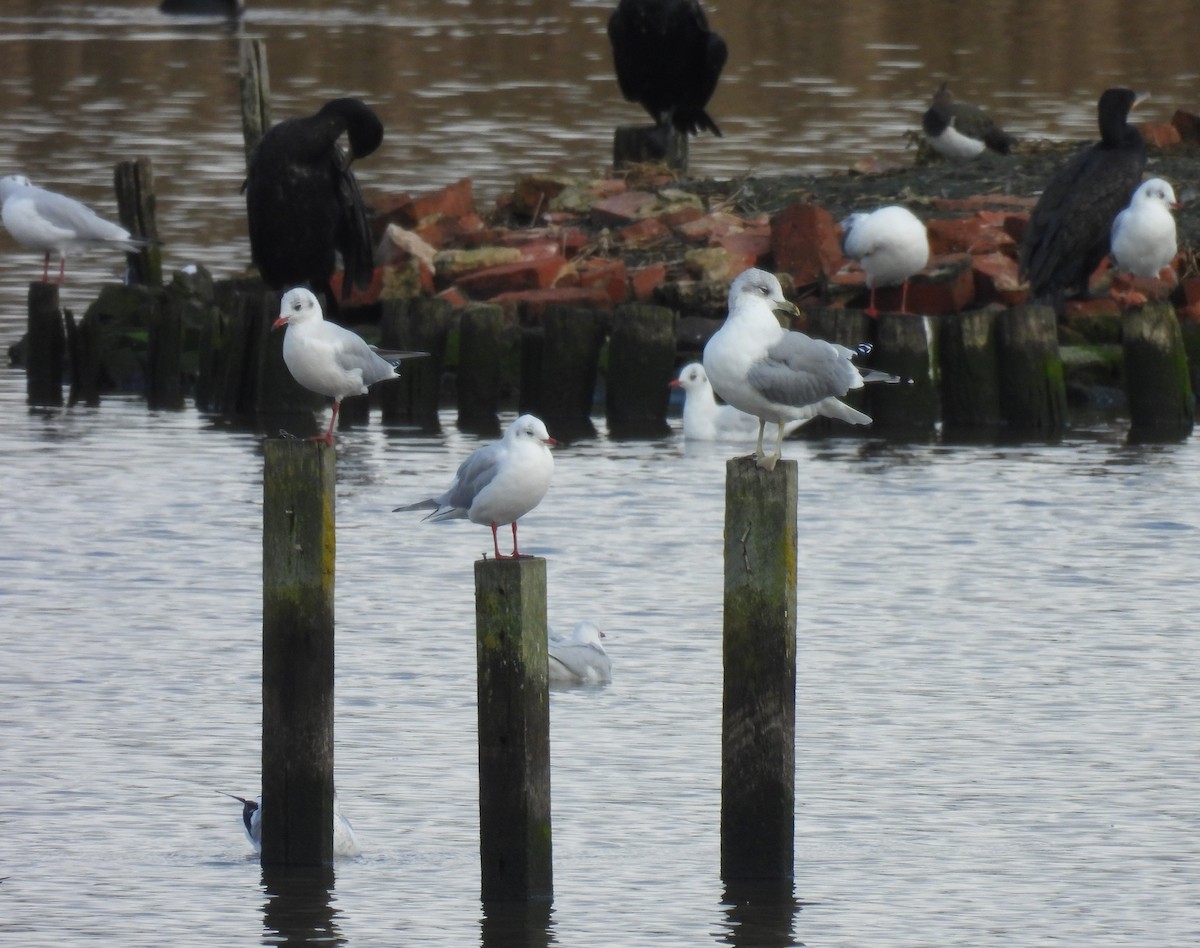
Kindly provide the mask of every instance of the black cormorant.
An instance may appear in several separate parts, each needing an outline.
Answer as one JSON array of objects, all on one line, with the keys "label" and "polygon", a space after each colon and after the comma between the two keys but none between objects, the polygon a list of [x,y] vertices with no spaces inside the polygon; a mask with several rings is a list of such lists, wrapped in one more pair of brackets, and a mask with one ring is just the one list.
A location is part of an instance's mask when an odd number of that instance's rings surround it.
[{"label": "black cormorant", "polygon": [[[251,159],[245,185],[251,255],[265,282],[277,291],[304,284],[314,290],[328,292],[338,253],[342,256],[345,273],[341,298],[348,298],[352,285],[364,288],[370,284],[373,271],[372,239],[360,191],[350,166],[354,160],[375,152],[383,138],[383,126],[376,114],[361,99],[340,98],[326,103],[314,116],[284,120],[271,128],[262,138]],[[337,143],[343,132],[348,136],[349,154],[344,153]]]},{"label": "black cormorant", "polygon": [[705,129],[721,137],[721,131],[705,110],[727,58],[727,48],[723,38],[709,29],[705,14],[697,0],[621,0],[609,19],[608,30],[618,82],[625,100],[642,104],[658,125],[671,125],[682,134],[697,134]]},{"label": "black cormorant", "polygon": [[1107,89],[1097,102],[1101,140],[1078,154],[1053,176],[1033,209],[1022,240],[1020,260],[1022,275],[1028,279],[1034,299],[1048,301],[1058,309],[1065,295],[1073,289],[1087,290],[1087,281],[1108,252],[1111,228],[1115,217],[1128,203],[1140,181],[1146,161],[1145,146],[1137,129],[1126,123],[1130,109],[1146,97],[1124,88]]}]

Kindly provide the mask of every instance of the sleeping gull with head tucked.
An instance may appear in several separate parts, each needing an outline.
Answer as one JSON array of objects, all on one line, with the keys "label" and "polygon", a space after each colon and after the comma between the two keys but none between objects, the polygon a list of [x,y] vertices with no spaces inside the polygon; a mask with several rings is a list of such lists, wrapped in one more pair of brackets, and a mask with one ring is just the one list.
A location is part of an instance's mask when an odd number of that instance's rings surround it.
[{"label": "sleeping gull with head tucked", "polygon": [[[739,275],[730,286],[728,315],[722,327],[707,341],[702,362],[715,391],[730,404],[758,418],[759,428],[756,452],[759,466],[771,471],[782,454],[783,427],[788,421],[806,418],[813,412],[855,424],[870,424],[871,418],[837,400],[851,389],[861,388],[866,381],[899,381],[894,375],[861,369],[851,361],[872,351],[868,343],[852,349],[782,328],[775,313],[796,315],[796,306],[785,299],[778,278],[764,270],[750,269]],[[768,420],[778,425],[774,455],[764,456],[763,433]]]},{"label": "sleeping gull with head tucked", "polygon": [[907,312],[908,279],[927,265],[930,253],[926,226],[912,212],[898,205],[889,205],[869,213],[859,212],[851,214],[840,223],[844,233],[842,243],[844,254],[858,262],[866,273],[870,294],[869,304],[865,312],[872,317],[878,316],[876,301],[877,287],[902,284],[901,313]]},{"label": "sleeping gull with head tucked", "polygon": [[612,680],[612,662],[601,641],[605,635],[596,624],[585,620],[576,624],[570,636],[562,636],[548,631],[548,664],[549,682],[556,684],[603,684]]},{"label": "sleeping gull with head tucked", "polygon": [[513,421],[501,440],[478,448],[461,463],[450,487],[440,495],[411,504],[395,508],[393,512],[432,509],[426,520],[468,519],[473,523],[491,526],[496,559],[506,558],[498,549],[497,526],[511,524],[513,543],[512,559],[520,557],[517,541],[517,520],[537,506],[545,496],[553,476],[554,461],[549,447],[557,443],[549,434],[543,421],[527,413]]}]

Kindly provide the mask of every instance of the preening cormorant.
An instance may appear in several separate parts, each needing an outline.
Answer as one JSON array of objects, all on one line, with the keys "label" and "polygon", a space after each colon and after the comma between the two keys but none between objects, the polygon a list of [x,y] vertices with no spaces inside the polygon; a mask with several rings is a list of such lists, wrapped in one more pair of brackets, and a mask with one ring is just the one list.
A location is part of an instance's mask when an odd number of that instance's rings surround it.
[{"label": "preening cormorant", "polygon": [[679,133],[696,135],[705,129],[721,137],[721,130],[704,110],[715,89],[727,56],[726,42],[708,27],[707,20],[698,0],[621,0],[610,17],[607,29],[619,86],[625,99],[642,105],[658,125],[672,125]]},{"label": "preening cormorant", "polygon": [[1033,298],[1046,301],[1058,308],[1066,294],[1073,289],[1087,290],[1087,281],[1108,252],[1112,223],[1140,182],[1147,158],[1141,134],[1127,122],[1129,110],[1146,97],[1127,88],[1106,89],[1097,103],[1101,141],[1083,150],[1058,171],[1046,186],[1032,212],[1023,236],[1020,259],[1021,273],[1029,281]]},{"label": "preening cormorant", "polygon": [[1017,140],[998,126],[986,112],[976,106],[954,101],[944,81],[935,93],[931,104],[922,117],[922,130],[931,146],[944,157],[957,160],[970,160],[988,149],[1007,155]]},{"label": "preening cormorant", "polygon": [[[348,298],[352,286],[369,287],[373,271],[372,238],[359,188],[350,163],[375,151],[383,139],[383,123],[365,103],[352,97],[330,100],[313,116],[285,120],[272,127],[262,138],[251,159],[245,185],[251,255],[263,278],[276,291],[304,284],[316,291],[327,291],[340,252],[345,272],[341,298]],[[344,153],[337,142],[344,132],[349,140],[349,154]]]}]

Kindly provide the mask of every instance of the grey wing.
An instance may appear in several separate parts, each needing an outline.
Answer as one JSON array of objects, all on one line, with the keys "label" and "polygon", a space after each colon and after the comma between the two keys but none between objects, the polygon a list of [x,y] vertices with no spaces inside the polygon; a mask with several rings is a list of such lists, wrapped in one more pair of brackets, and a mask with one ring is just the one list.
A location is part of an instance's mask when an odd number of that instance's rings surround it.
[{"label": "grey wing", "polygon": [[130,240],[130,234],[125,228],[105,220],[81,203],[64,195],[41,189],[33,189],[35,205],[39,214],[54,225],[75,232],[80,240],[113,241]]},{"label": "grey wing", "polygon": [[[470,508],[478,494],[491,483],[499,470],[500,454],[499,442],[478,449],[462,462],[449,489],[437,499],[442,507],[449,507],[465,511]],[[442,519],[440,512],[430,518],[435,520]]]},{"label": "grey wing", "polygon": [[549,645],[549,672],[552,680],[606,681],[611,680],[611,660],[608,655],[591,646],[571,642],[553,641]]},{"label": "grey wing", "polygon": [[363,382],[367,386],[397,375],[394,365],[377,354],[369,344],[355,332],[338,326],[341,331],[337,333],[334,349],[339,365],[348,370],[361,369]]},{"label": "grey wing", "polygon": [[862,387],[862,375],[850,360],[852,352],[842,346],[811,338],[799,332],[789,332],[768,350],[766,357],[754,365],[748,373],[748,381],[764,397],[776,403],[800,407],[813,404],[826,398],[844,395],[849,389]]}]

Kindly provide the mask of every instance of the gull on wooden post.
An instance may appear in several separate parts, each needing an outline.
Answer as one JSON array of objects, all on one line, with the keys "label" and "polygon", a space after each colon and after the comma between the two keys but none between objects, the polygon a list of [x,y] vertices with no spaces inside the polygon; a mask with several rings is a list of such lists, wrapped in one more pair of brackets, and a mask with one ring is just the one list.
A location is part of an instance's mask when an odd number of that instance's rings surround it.
[{"label": "gull on wooden post", "polygon": [[1161,178],[1151,178],[1142,183],[1133,193],[1129,205],[1115,217],[1111,231],[1111,252],[1115,269],[1145,277],[1156,277],[1162,269],[1172,262],[1177,252],[1177,227],[1172,211],[1180,208],[1172,185]]},{"label": "gull on wooden post", "polygon": [[890,205],[869,213],[860,212],[851,214],[840,223],[844,233],[842,245],[844,253],[859,263],[865,271],[870,292],[870,301],[865,313],[872,318],[877,317],[876,292],[878,287],[902,284],[901,313],[907,312],[908,279],[927,265],[929,257],[929,245],[926,227],[912,212],[898,205]]},{"label": "gull on wooden post", "polygon": [[59,284],[65,283],[65,264],[67,256],[92,249],[108,247],[134,253],[151,244],[151,240],[133,236],[126,228],[102,218],[84,204],[65,195],[35,186],[24,175],[10,175],[0,179],[0,219],[13,238],[25,249],[44,253],[43,283],[48,283],[51,254],[57,255],[60,263]]},{"label": "gull on wooden post", "polygon": [[366,394],[373,383],[399,377],[398,366],[403,359],[427,355],[420,352],[399,352],[376,349],[351,330],[324,320],[320,303],[311,291],[297,286],[283,295],[280,313],[271,328],[288,327],[282,349],[285,364],[298,383],[307,389],[334,398],[332,414],[327,432],[313,439],[333,444],[333,433],[342,399],[352,395]]},{"label": "gull on wooden post", "polygon": [[514,419],[500,440],[478,448],[461,463],[449,488],[437,496],[396,508],[392,512],[428,509],[433,511],[423,519],[435,522],[453,519],[467,519],[473,523],[490,526],[496,559],[508,558],[499,551],[497,533],[498,526],[511,524],[513,543],[512,559],[521,557],[517,540],[517,521],[537,506],[545,496],[553,476],[554,461],[549,447],[556,444],[540,418],[527,414]]},{"label": "gull on wooden post", "polygon": [[[810,417],[814,413],[859,425],[872,423],[869,416],[839,401],[839,397],[869,381],[899,381],[896,376],[860,368],[851,361],[872,351],[868,343],[852,349],[782,328],[776,314],[797,315],[797,307],[785,299],[779,281],[772,273],[752,268],[739,275],[730,287],[728,316],[720,329],[707,341],[702,362],[715,392],[730,404],[758,418],[757,465],[771,471],[782,454],[783,430],[789,421]],[[778,425],[774,454],[764,455],[763,432],[768,421]]]}]

